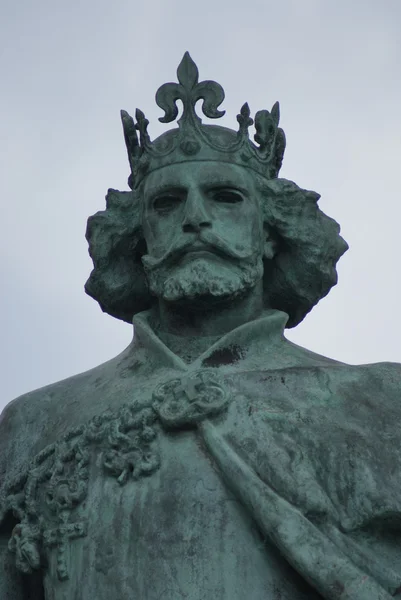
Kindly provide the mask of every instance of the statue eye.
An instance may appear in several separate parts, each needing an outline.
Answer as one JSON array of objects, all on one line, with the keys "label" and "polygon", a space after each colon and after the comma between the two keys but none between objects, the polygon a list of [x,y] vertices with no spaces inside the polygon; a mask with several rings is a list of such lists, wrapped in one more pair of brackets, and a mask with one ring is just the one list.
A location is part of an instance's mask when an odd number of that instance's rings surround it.
[{"label": "statue eye", "polygon": [[166,195],[168,194],[157,197],[153,202],[153,206],[156,211],[164,212],[172,210],[178,206],[181,202],[181,198],[176,195]]},{"label": "statue eye", "polygon": [[240,193],[235,190],[227,190],[218,190],[213,193],[213,199],[217,202],[221,203],[230,204],[238,203],[243,201],[243,197]]}]

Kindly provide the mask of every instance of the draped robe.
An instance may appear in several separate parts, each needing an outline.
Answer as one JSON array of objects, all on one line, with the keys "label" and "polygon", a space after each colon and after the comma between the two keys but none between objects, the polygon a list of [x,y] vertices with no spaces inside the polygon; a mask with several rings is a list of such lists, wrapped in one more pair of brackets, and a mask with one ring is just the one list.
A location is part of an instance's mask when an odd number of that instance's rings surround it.
[{"label": "draped robe", "polygon": [[267,311],[263,316],[228,333],[189,365],[169,350],[152,330],[147,312],[134,317],[134,339],[127,349],[114,359],[90,371],[24,395],[8,405],[1,416],[0,431],[0,598],[46,600],[128,599],[151,600],[245,600],[304,600],[308,599],[383,600],[401,595],[400,529],[401,521],[401,365],[391,363],[351,366],[322,357],[287,341],[283,334],[288,315],[279,311]]}]

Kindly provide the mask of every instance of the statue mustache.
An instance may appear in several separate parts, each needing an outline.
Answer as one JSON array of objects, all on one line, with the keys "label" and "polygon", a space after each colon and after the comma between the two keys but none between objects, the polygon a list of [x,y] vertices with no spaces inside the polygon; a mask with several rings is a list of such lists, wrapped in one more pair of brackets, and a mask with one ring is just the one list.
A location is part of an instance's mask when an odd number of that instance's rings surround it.
[{"label": "statue mustache", "polygon": [[[242,253],[234,249],[216,235],[206,232],[189,239],[184,242],[178,243],[167,250],[167,251],[161,258],[156,258],[146,255],[142,257],[143,264],[148,270],[152,270],[164,265],[174,262],[190,251],[193,246],[197,244],[194,250],[199,251],[210,251],[219,256],[233,260],[238,261],[250,258],[248,254]],[[199,242],[203,244],[204,248],[199,247]]]}]

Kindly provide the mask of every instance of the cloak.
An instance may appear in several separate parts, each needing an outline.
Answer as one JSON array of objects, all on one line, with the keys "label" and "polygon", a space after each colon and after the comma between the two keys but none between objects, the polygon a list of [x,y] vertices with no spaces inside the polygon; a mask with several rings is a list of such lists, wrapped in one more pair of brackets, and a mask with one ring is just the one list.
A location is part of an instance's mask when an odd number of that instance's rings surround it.
[{"label": "cloak", "polygon": [[[351,366],[320,356],[289,342],[283,334],[288,315],[273,310],[225,335],[191,364],[186,364],[166,347],[150,327],[148,312],[135,315],[133,342],[118,357],[90,371],[22,396],[5,407],[0,422],[0,557],[6,565],[6,575],[0,583],[1,598],[26,598],[14,580],[16,573],[8,561],[11,555],[18,570],[28,575],[38,570],[44,573],[44,597],[59,600],[97,598],[210,598],[215,580],[225,591],[214,598],[304,598],[354,600],[385,600],[401,595],[401,432],[401,365],[392,363]],[[201,587],[209,563],[216,563],[205,595],[188,593],[197,577]],[[277,571],[289,587],[276,595],[267,585]],[[228,580],[222,579],[227,551],[235,568]],[[192,574],[179,570],[184,555],[195,565]],[[226,537],[220,553],[213,532],[218,526]],[[255,580],[264,569],[270,573],[259,587]],[[309,587],[290,587],[297,577]],[[165,588],[157,588],[159,575],[165,579]],[[237,570],[244,583],[234,581]],[[216,522],[219,508],[223,524]]]}]

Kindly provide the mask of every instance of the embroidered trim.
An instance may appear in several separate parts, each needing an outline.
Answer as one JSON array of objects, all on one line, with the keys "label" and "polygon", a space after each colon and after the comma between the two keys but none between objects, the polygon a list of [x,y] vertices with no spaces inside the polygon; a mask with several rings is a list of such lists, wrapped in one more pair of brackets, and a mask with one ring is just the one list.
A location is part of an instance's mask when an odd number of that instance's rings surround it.
[{"label": "embroidered trim", "polygon": [[[95,417],[85,425],[70,430],[60,441],[47,447],[34,458],[25,475],[19,477],[8,486],[5,510],[11,510],[21,522],[13,529],[8,549],[16,554],[16,567],[24,573],[30,573],[41,566],[42,548],[53,547],[57,549],[57,576],[62,581],[69,578],[66,551],[70,540],[85,536],[87,532],[87,521],[78,517],[77,510],[87,497],[91,447],[99,447],[102,454],[102,465],[105,472],[116,478],[120,485],[124,485],[130,478],[135,479],[152,474],[160,465],[159,453],[155,446],[156,432],[153,426],[158,417],[151,408],[138,409],[134,406],[123,406],[116,417],[109,411]],[[44,516],[40,509],[40,501],[48,510],[48,515]],[[54,524],[50,528],[49,521]]]},{"label": "embroidered trim", "polygon": [[122,406],[116,417],[110,409],[91,419],[87,424],[71,429],[57,442],[48,446],[35,457],[26,472],[18,477],[7,487],[4,511],[11,510],[20,522],[14,529],[9,544],[9,550],[16,554],[16,567],[27,574],[42,566],[42,548],[56,548],[57,574],[60,581],[69,579],[67,552],[70,541],[87,535],[88,524],[86,518],[81,518],[79,509],[87,497],[91,454],[90,449],[96,447],[100,450],[103,470],[116,479],[122,487],[129,479],[136,480],[143,476],[149,476],[160,467],[160,457],[156,442],[157,435],[155,426],[158,419],[166,430],[196,424],[202,419],[217,415],[228,407],[229,395],[221,377],[212,369],[205,369],[171,380],[157,387],[153,395],[151,407],[139,408],[134,404]]},{"label": "embroidered trim", "polygon": [[208,417],[215,416],[228,407],[229,395],[222,378],[212,369],[203,369],[179,378],[175,378],[157,387],[153,395],[153,408],[157,413],[163,425],[167,430],[195,424]]}]

